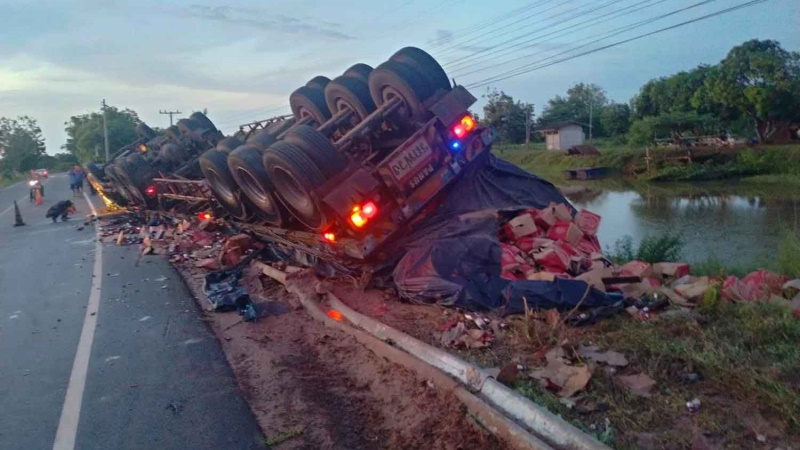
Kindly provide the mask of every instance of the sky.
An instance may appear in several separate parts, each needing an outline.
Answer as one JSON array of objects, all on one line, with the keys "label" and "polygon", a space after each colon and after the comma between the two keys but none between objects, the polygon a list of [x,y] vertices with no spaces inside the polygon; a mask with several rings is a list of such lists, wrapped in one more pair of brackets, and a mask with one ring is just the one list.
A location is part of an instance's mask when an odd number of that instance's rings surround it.
[{"label": "sky", "polygon": [[[776,39],[788,50],[800,51],[800,0],[773,0],[562,62],[566,57],[747,2],[743,0],[539,0],[477,1],[473,0],[321,1],[298,0],[226,1],[0,0],[0,117],[32,116],[40,123],[50,155],[59,152],[67,137],[63,126],[70,116],[98,111],[103,98],[110,106],[133,109],[150,126],[169,126],[169,117],[158,113],[162,110],[181,111],[180,118],[202,109],[225,133],[232,133],[241,124],[289,112],[288,95],[315,75],[338,76],[350,65],[360,62],[376,66],[404,46],[414,45],[431,52],[457,82],[469,87],[479,99],[490,88],[497,88],[519,100],[534,104],[537,114],[554,95],[563,94],[575,82],[597,83],[617,102],[627,102],[647,80],[721,60],[730,48],[749,39]],[[521,67],[538,69],[510,78],[493,82],[491,78]]]}]

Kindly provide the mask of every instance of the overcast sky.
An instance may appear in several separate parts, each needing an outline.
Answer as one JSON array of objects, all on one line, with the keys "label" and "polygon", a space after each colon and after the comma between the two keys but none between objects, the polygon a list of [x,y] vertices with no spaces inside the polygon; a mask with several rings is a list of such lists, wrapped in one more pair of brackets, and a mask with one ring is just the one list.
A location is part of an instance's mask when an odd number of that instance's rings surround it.
[{"label": "overcast sky", "polygon": [[[211,119],[227,132],[233,132],[239,124],[287,112],[288,93],[317,74],[333,78],[355,62],[376,66],[402,46],[415,45],[430,51],[461,84],[469,85],[527,64],[532,68],[577,53],[737,5],[748,0],[708,0],[703,4],[614,36],[608,35],[623,27],[699,3],[703,0],[540,0],[476,1],[466,0],[328,1],[288,0],[256,1],[139,0],[135,1],[91,0],[28,1],[0,0],[0,116],[30,115],[40,121],[49,153],[57,153],[65,141],[64,124],[70,116],[97,110],[103,97],[112,106],[134,109],[147,124],[164,127],[170,123],[167,116],[159,115],[159,109],[179,110],[186,114],[207,108]],[[533,102],[538,113],[549,98],[562,93],[574,82],[594,82],[606,89],[611,99],[625,103],[646,80],[722,59],[731,47],[751,38],[778,39],[789,50],[800,50],[800,0],[769,0],[764,3],[490,84],[525,102]],[[472,90],[477,97],[485,93],[486,86]],[[562,52],[582,45],[572,53]],[[608,36],[594,45],[589,42]]]}]

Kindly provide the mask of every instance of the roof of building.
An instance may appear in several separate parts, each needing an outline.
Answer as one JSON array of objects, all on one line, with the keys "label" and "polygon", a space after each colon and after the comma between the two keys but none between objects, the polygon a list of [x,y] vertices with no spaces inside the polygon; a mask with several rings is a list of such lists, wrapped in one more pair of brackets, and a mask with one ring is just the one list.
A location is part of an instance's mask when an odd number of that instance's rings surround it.
[{"label": "roof of building", "polygon": [[552,122],[535,131],[538,131],[536,132],[556,131],[571,125],[577,125],[583,127],[589,127],[589,125],[575,121],[567,120],[569,121]]}]

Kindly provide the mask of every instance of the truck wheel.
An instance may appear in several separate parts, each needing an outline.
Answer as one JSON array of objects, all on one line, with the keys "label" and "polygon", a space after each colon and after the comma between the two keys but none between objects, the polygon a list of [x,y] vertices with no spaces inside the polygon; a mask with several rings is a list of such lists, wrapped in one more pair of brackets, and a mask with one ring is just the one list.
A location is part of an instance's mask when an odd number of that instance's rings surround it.
[{"label": "truck wheel", "polygon": [[300,120],[306,117],[311,117],[314,121],[313,125],[319,126],[330,118],[331,114],[325,102],[325,98],[323,89],[313,87],[303,86],[294,91],[290,96],[290,106],[296,120]]},{"label": "truck wheel", "polygon": [[394,54],[390,59],[408,64],[413,67],[430,81],[431,85],[435,91],[441,89],[449,92],[452,89],[450,81],[446,73],[437,61],[428,53],[416,47],[405,47]]},{"label": "truck wheel", "polygon": [[200,167],[211,191],[215,198],[231,216],[238,220],[247,220],[249,216],[245,203],[241,201],[236,182],[231,175],[227,161],[228,153],[215,149],[211,149],[201,155],[200,160]]},{"label": "truck wheel", "polygon": [[159,155],[161,160],[173,164],[179,164],[188,160],[190,157],[188,150],[183,146],[177,143],[168,142],[162,146]]},{"label": "truck wheel", "polygon": [[341,155],[326,137],[320,133],[314,128],[307,125],[300,125],[287,132],[283,140],[288,143],[292,144],[305,153],[315,164],[321,171],[326,179],[330,178],[339,173],[347,166],[347,159]]},{"label": "truck wheel", "polygon": [[368,83],[360,78],[344,75],[335,79],[329,83],[325,90],[325,97],[328,108],[334,114],[348,108],[353,111],[355,116],[354,124],[362,121],[372,112],[377,108],[371,96]]},{"label": "truck wheel", "polygon": [[219,151],[228,154],[243,144],[238,138],[232,137],[226,137],[219,141],[215,148]]},{"label": "truck wheel", "polygon": [[433,88],[426,78],[417,71],[414,67],[397,61],[389,60],[378,66],[371,74],[369,80],[370,92],[375,103],[379,106],[393,98],[400,98],[404,104],[400,109],[400,117],[407,120],[413,119],[422,115],[424,111],[423,104],[434,92]]},{"label": "truck wheel", "polygon": [[191,136],[196,129],[203,128],[200,123],[194,120],[190,119],[180,119],[176,125],[177,127],[183,135]]},{"label": "truck wheel", "polygon": [[179,142],[181,139],[181,133],[177,126],[173,125],[164,130],[165,135],[174,140]]},{"label": "truck wheel", "polygon": [[310,80],[304,85],[307,87],[322,90],[324,90],[327,85],[330,81],[330,79],[324,76],[316,76]]},{"label": "truck wheel", "polygon": [[274,193],[274,186],[264,166],[262,159],[265,150],[250,144],[245,144],[234,150],[228,157],[228,163],[231,174],[244,195],[248,197],[266,221],[275,226],[283,226],[282,208]]},{"label": "truck wheel", "polygon": [[296,122],[294,116],[286,119],[278,121],[266,127],[265,131],[271,135],[277,138],[286,131],[293,126]]},{"label": "truck wheel", "polygon": [[361,63],[357,63],[346,70],[343,74],[343,76],[358,78],[367,83],[369,76],[373,69],[372,67],[366,64]]},{"label": "truck wheel", "polygon": [[93,175],[97,180],[102,181],[106,180],[105,174],[101,167],[94,163],[87,163],[85,167],[89,173]]},{"label": "truck wheel", "polygon": [[135,134],[139,137],[143,139],[150,140],[156,137],[157,133],[153,130],[149,126],[142,122],[137,125],[135,130]]},{"label": "truck wheel", "polygon": [[314,230],[322,230],[327,223],[320,199],[311,192],[325,182],[324,175],[312,160],[299,148],[286,142],[277,142],[263,153],[263,163],[275,187],[275,190],[285,205],[301,223]]},{"label": "truck wheel", "polygon": [[204,113],[200,112],[195,112],[190,115],[189,119],[193,120],[206,130],[217,131],[217,129],[213,123]]},{"label": "truck wheel", "polygon": [[152,179],[157,175],[148,162],[140,154],[133,154],[117,163],[116,171],[120,180],[123,185],[133,197],[133,201],[140,205],[145,205],[152,204],[153,199],[145,195],[146,188],[152,183]]},{"label": "truck wheel", "polygon": [[261,150],[264,150],[274,143],[276,139],[266,128],[265,130],[261,130],[252,135],[249,139],[247,139],[246,145],[253,146]]}]

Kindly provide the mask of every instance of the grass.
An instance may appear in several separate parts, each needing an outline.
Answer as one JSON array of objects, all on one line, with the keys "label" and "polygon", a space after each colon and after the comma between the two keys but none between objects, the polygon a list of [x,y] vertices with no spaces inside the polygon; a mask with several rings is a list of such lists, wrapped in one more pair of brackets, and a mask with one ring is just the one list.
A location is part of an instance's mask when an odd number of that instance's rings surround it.
[{"label": "grass", "polygon": [[[647,181],[692,181],[740,178],[759,183],[778,183],[794,185],[800,185],[800,145],[770,145],[753,148],[706,153],[690,164],[672,162],[667,160],[661,160],[652,163],[650,171],[646,171],[645,149],[620,146],[611,144],[605,146],[598,142],[598,147],[602,154],[598,156],[569,156],[562,152],[544,150],[543,143],[537,143],[527,147],[523,145],[499,145],[494,148],[495,154],[531,172],[552,180],[563,180],[563,171],[569,168],[595,166],[604,166],[630,177],[634,177]],[[663,150],[655,150],[650,155],[659,153]]]},{"label": "grass", "polygon": [[[657,320],[642,322],[619,316],[602,322],[590,330],[575,331],[571,344],[593,343],[625,354],[631,364],[624,373],[645,373],[657,381],[652,398],[642,398],[634,395],[616,381],[616,374],[599,367],[595,369],[589,387],[581,396],[581,403],[596,406],[588,411],[567,408],[557,396],[531,381],[519,381],[515,387],[520,393],[590,433],[594,433],[616,448],[640,448],[636,433],[652,433],[662,446],[691,447],[693,436],[682,424],[687,417],[685,402],[694,398],[701,398],[702,408],[688,420],[713,439],[727,444],[726,448],[752,448],[757,445],[746,419],[757,415],[764,418],[775,432],[789,442],[800,437],[800,348],[800,322],[786,306],[767,303],[735,304],[719,301],[718,297],[692,313],[661,317]],[[684,374],[699,374],[699,381],[688,381]],[[598,407],[603,404],[609,409],[603,413]]]},{"label": "grass", "polygon": [[785,229],[780,243],[777,258],[777,268],[780,273],[791,278],[800,278],[800,235]]},{"label": "grass", "polygon": [[10,176],[4,176],[0,175],[0,188],[5,187],[22,180],[26,178],[23,174],[15,173]]},{"label": "grass", "polygon": [[277,446],[278,445],[303,434],[303,430],[299,429],[296,429],[285,432],[280,433],[276,436],[265,440],[265,444],[269,447]]},{"label": "grass", "polygon": [[682,258],[682,251],[684,244],[679,234],[666,233],[659,236],[645,236],[640,243],[637,249],[633,249],[633,241],[630,236],[626,236],[622,239],[616,241],[613,249],[607,249],[605,253],[610,259],[618,264],[623,264],[629,261],[638,260],[650,263],[667,262],[679,262]]}]

